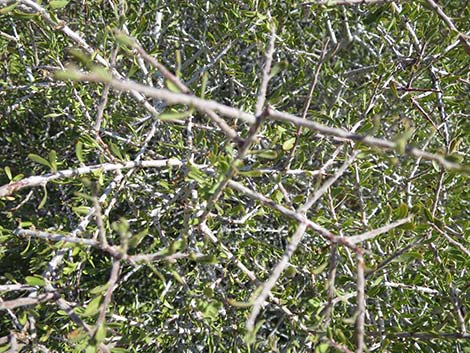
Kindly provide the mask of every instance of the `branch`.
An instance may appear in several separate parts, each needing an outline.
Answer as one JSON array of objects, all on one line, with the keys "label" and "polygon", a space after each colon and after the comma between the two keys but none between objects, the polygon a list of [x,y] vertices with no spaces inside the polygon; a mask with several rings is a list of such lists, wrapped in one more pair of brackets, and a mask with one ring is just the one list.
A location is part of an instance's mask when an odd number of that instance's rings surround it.
[{"label": "branch", "polygon": [[266,117],[267,109],[262,110],[262,105],[264,105],[265,98],[268,82],[269,84],[270,77],[269,73],[271,68],[272,58],[274,51],[274,45],[275,39],[274,26],[271,33],[270,42],[267,49],[265,66],[259,94],[256,105],[255,112],[256,115],[254,123],[251,125],[246,138],[240,148],[237,156],[231,163],[229,168],[225,174],[224,179],[220,182],[212,196],[208,200],[205,209],[199,219],[200,224],[204,224],[212,209],[221,196],[228,183],[233,177],[237,175],[238,171],[237,165],[244,159],[255,139],[258,131],[264,118]]},{"label": "branch", "polygon": [[16,235],[23,237],[34,237],[47,240],[58,242],[62,241],[68,243],[79,244],[96,248],[104,251],[108,253],[118,260],[124,257],[124,254],[120,251],[118,247],[107,245],[109,244],[101,244],[101,242],[91,239],[74,237],[66,236],[66,235],[50,233],[41,231],[20,229],[17,229],[12,232]]},{"label": "branch", "polygon": [[[305,214],[308,210],[321,196],[346,170],[354,160],[357,154],[357,150],[350,158],[347,159],[331,178],[330,178],[320,187],[319,192],[314,194],[312,198],[308,199],[302,207],[300,207],[297,213],[302,219],[291,239],[281,259],[275,267],[267,281],[262,285],[262,289],[253,303],[252,310],[246,324],[247,330],[252,331],[255,326],[255,321],[266,299],[277,282],[282,273],[288,266],[291,258],[298,246],[308,226],[306,221]],[[357,248],[357,253],[362,255],[362,251]]]},{"label": "branch", "polygon": [[275,27],[273,23],[271,23],[271,35],[270,39],[265,56],[265,62],[262,79],[255,108],[255,115],[258,116],[262,114],[266,99],[267,90],[270,79],[270,74],[272,62],[274,51],[274,45],[276,36],[275,33]]},{"label": "branch", "polygon": [[[307,97],[305,101],[303,106],[301,115],[302,119],[307,119],[307,114],[310,108],[311,103],[313,96],[313,94],[317,84],[320,71],[325,59],[329,42],[329,38],[324,43],[320,57],[318,61],[308,90]],[[286,169],[290,169],[291,164],[294,158],[295,152],[298,146],[301,134],[301,128],[302,127],[298,126],[296,131],[295,140],[294,144],[289,154],[287,165]]]},{"label": "branch", "polygon": [[439,294],[439,291],[438,291],[434,289],[421,286],[414,285],[410,285],[399,283],[389,282],[385,281],[387,282],[383,282],[384,286],[394,288],[398,288],[421,292],[429,294]]},{"label": "branch", "polygon": [[97,320],[95,324],[95,328],[91,337],[95,337],[101,325],[105,323],[107,309],[111,301],[113,291],[117,288],[116,284],[119,278],[120,268],[121,268],[121,264],[120,260],[114,260],[113,263],[111,272],[110,277],[107,283],[107,288],[103,303],[100,309],[100,313]]},{"label": "branch", "polygon": [[135,91],[142,93],[146,96],[162,100],[171,105],[181,104],[194,107],[204,113],[212,110],[234,119],[239,119],[250,124],[255,123],[255,118],[253,114],[245,112],[235,108],[230,107],[212,100],[208,100],[185,94],[172,92],[166,89],[161,89],[148,86],[129,80],[120,80],[109,77],[105,77],[101,74],[89,73],[80,72],[72,69],[59,74],[59,78],[70,79],[77,81],[86,81],[93,82],[108,83],[114,88],[120,91],[130,92]]},{"label": "branch", "polygon": [[74,169],[63,170],[41,176],[32,176],[19,181],[4,185],[0,187],[0,197],[3,197],[11,195],[15,192],[25,188],[40,186],[44,185],[49,182],[55,180],[69,178],[92,173],[98,171],[102,171],[104,172],[117,170],[139,168],[158,168],[180,166],[184,163],[176,159],[166,159],[164,160],[132,161],[127,162],[120,164],[116,164],[108,163],[96,165],[81,167]]},{"label": "branch", "polygon": [[246,326],[247,330],[252,331],[255,325],[255,321],[260,311],[271,291],[277,282],[280,276],[285,269],[288,265],[291,258],[302,238],[304,234],[307,227],[306,223],[301,223],[298,227],[287,247],[281,259],[275,267],[267,281],[262,285],[262,289],[253,303],[252,310],[248,319],[247,318]]},{"label": "branch", "polygon": [[308,219],[303,214],[291,210],[277,203],[273,200],[266,197],[265,196],[250,189],[237,182],[230,180],[228,186],[240,192],[246,196],[256,200],[273,209],[276,210],[285,216],[294,220],[300,223],[305,223],[310,228],[332,243],[345,246],[357,252],[360,248],[349,242],[349,238],[335,235],[320,225]]},{"label": "branch", "polygon": [[20,298],[8,301],[0,301],[0,310],[13,309],[19,307],[39,304],[40,303],[50,301],[55,298],[55,294],[53,293],[47,293],[43,294],[40,294],[35,297],[32,297]]},{"label": "branch", "polygon": [[352,236],[347,238],[350,243],[355,244],[360,243],[367,240],[373,239],[377,236],[381,234],[385,233],[391,230],[404,224],[409,223],[413,219],[413,215],[404,218],[390,224],[384,226],[373,230],[368,232],[366,232],[356,236]]},{"label": "branch", "polygon": [[365,315],[366,311],[365,286],[365,265],[363,256],[362,252],[357,252],[356,257],[357,255],[357,305],[356,316],[357,314],[356,323],[356,336],[357,344],[356,353],[362,353],[365,347],[364,338]]},{"label": "branch", "polygon": [[300,4],[304,6],[319,5],[334,6],[343,5],[347,6],[366,5],[374,4],[389,3],[393,1],[394,0],[318,0],[314,1],[311,1]]},{"label": "branch", "polygon": [[[250,278],[250,280],[256,283],[258,280],[255,274],[244,265],[237,256],[236,256],[223,244],[219,242],[219,240],[208,227],[204,222],[200,228],[201,230],[207,237],[211,242],[220,246],[220,248],[227,258],[235,262],[236,266],[244,273]],[[309,330],[298,318],[296,314],[292,313],[284,304],[282,304],[281,300],[276,297],[271,293],[269,293],[269,297],[275,304],[279,305],[284,313],[291,319],[303,330]]]},{"label": "branch", "polygon": [[459,339],[470,340],[470,334],[458,333],[435,332],[429,333],[431,332],[394,332],[390,333],[373,331],[374,332],[367,332],[367,335],[372,336],[383,336],[403,338],[412,338],[425,340],[438,339]]},{"label": "branch", "polygon": [[335,174],[324,183],[323,183],[321,187],[316,190],[312,196],[308,198],[304,205],[300,208],[299,212],[305,212],[313,206],[324,194],[338,179],[342,176],[349,166],[353,163],[360,151],[356,149],[349,159],[345,161],[341,167],[335,172]]},{"label": "branch", "polygon": [[[145,51],[135,38],[127,36],[131,39],[132,45],[135,51],[146,61],[151,65],[157,69],[167,80],[171,82],[183,93],[192,95],[193,94],[187,85],[184,83],[175,75],[156,59]],[[207,111],[206,113],[213,122],[233,141],[241,145],[243,141],[234,129],[233,129],[222,119],[217,115],[215,111]]]},{"label": "branch", "polygon": [[[108,82],[114,88],[121,91],[129,91],[133,90],[141,92],[147,96],[163,100],[169,104],[181,104],[194,107],[204,113],[211,111],[216,111],[228,117],[242,120],[250,124],[254,124],[256,120],[254,115],[219,103],[212,100],[207,100],[179,93],[174,93],[164,89],[159,89],[139,84],[129,80],[117,80],[97,74],[87,74],[76,71],[72,71],[64,74],[64,78],[70,77],[77,81]],[[379,148],[385,150],[402,150],[401,145],[399,143],[370,136],[359,135],[343,129],[331,127],[298,117],[288,113],[276,111],[268,106],[265,110],[266,114],[266,118],[277,121],[287,122],[297,126],[301,126],[328,136],[333,136],[341,139],[359,142],[365,145]],[[470,175],[470,167],[447,160],[444,156],[423,151],[409,145],[405,145],[403,149],[405,154],[435,162],[447,169],[460,171],[464,174]]]},{"label": "branch", "polygon": [[0,291],[15,291],[20,290],[22,291],[29,290],[27,291],[36,290],[36,287],[30,285],[24,284],[6,284],[4,285],[0,285]]},{"label": "branch", "polygon": [[[76,43],[98,62],[105,67],[111,67],[111,71],[117,78],[124,78],[113,66],[112,68],[109,62],[98,52],[100,51],[92,47],[76,32],[71,29],[66,23],[66,22],[58,18],[54,15],[54,20],[47,10],[39,4],[32,0],[20,0],[19,2],[25,5],[38,13],[50,26],[56,30],[60,30],[63,34],[72,40]],[[148,102],[142,94],[132,89],[131,94],[152,116],[157,117],[159,114],[155,108]]]},{"label": "branch", "polygon": [[445,232],[438,227],[435,223],[429,223],[433,229],[437,231],[438,233],[442,235],[452,244],[457,247],[464,253],[468,256],[470,256],[470,250],[468,249],[463,245],[451,237]]},{"label": "branch", "polygon": [[436,4],[433,0],[425,0],[428,4],[433,10],[444,22],[451,31],[457,33],[461,44],[464,46],[466,52],[470,55],[470,44],[468,40],[469,38],[464,33],[460,32],[452,21],[439,6],[440,5]]},{"label": "branch", "polygon": [[[288,122],[297,126],[303,126],[309,129],[328,136],[333,136],[341,139],[355,141],[371,147],[376,147],[385,150],[398,150],[400,147],[398,143],[392,141],[369,136],[355,134],[343,129],[331,127],[308,120],[305,120],[291,114],[277,111],[273,109],[269,109],[268,118],[278,121]],[[447,169],[460,171],[468,175],[470,174],[470,169],[468,166],[452,162],[448,160],[444,156],[423,151],[409,145],[405,145],[404,149],[404,153],[414,157],[436,162]]]}]

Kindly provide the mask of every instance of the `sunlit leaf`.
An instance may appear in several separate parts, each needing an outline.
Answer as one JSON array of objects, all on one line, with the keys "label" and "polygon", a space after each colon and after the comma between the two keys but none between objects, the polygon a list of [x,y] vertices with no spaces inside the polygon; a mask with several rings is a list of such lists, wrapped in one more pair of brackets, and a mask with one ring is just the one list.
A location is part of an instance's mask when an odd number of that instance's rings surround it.
[{"label": "sunlit leaf", "polygon": [[46,166],[50,168],[52,168],[50,162],[43,158],[38,155],[31,153],[29,155],[28,153],[28,158],[35,162]]},{"label": "sunlit leaf", "polygon": [[69,2],[71,0],[52,0],[49,2],[49,6],[53,9],[57,9],[65,7]]}]

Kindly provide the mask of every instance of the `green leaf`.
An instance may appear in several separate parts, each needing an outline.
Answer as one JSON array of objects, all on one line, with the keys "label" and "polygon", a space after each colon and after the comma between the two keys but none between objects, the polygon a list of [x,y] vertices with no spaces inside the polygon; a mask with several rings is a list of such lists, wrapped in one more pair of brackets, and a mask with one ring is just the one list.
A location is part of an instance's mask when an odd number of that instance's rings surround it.
[{"label": "green leaf", "polygon": [[329,343],[321,343],[315,347],[315,353],[326,353],[329,349]]},{"label": "green leaf", "polygon": [[90,209],[90,207],[86,206],[75,206],[77,207],[72,207],[72,210],[78,215],[85,215],[89,213]]},{"label": "green leaf", "polygon": [[20,174],[22,173],[18,174],[11,180],[15,182],[20,180],[24,178],[24,174]]},{"label": "green leaf", "polygon": [[397,209],[395,212],[397,218],[403,218],[407,216],[408,212],[408,206],[404,203],[402,203]]},{"label": "green leaf", "polygon": [[129,240],[129,246],[130,248],[134,248],[138,246],[147,235],[149,231],[148,228],[147,228],[142,231],[134,235],[133,234]]},{"label": "green leaf", "polygon": [[30,248],[31,244],[31,239],[28,239],[28,242],[26,247],[25,248],[20,254],[23,256],[27,254]]},{"label": "green leaf", "polygon": [[52,171],[56,172],[57,170],[57,154],[55,150],[50,150],[48,155],[50,164],[51,166]]},{"label": "green leaf", "polygon": [[283,61],[277,63],[273,66],[271,70],[270,75],[272,77],[276,75],[280,72],[285,71],[288,66],[288,62],[287,60],[283,60]]},{"label": "green leaf", "polygon": [[216,264],[218,263],[217,258],[215,255],[202,255],[204,256],[199,256],[194,258],[194,259],[197,263],[206,264]]},{"label": "green leaf", "polygon": [[203,76],[202,77],[201,87],[200,92],[200,98],[204,99],[205,95],[206,87],[207,87],[208,77],[209,77],[207,72],[204,72]]},{"label": "green leaf", "polygon": [[49,2],[49,6],[53,9],[57,9],[65,7],[69,2],[69,0],[53,0]]},{"label": "green leaf", "polygon": [[36,154],[30,153],[29,155],[28,153],[28,158],[35,162],[46,166],[50,168],[52,168],[50,162]]},{"label": "green leaf", "polygon": [[220,310],[222,307],[222,303],[221,303],[218,301],[211,301],[204,309],[204,310],[203,314],[205,318],[211,320],[215,320],[218,318]]},{"label": "green leaf", "polygon": [[370,25],[374,23],[379,21],[381,19],[382,15],[387,7],[385,6],[381,6],[375,11],[371,13],[367,16],[364,19],[364,24]]},{"label": "green leaf", "polygon": [[80,80],[83,76],[81,72],[76,69],[70,68],[72,69],[67,69],[59,71],[54,72],[54,77],[58,80],[66,81],[69,80],[76,81]]},{"label": "green leaf", "polygon": [[124,159],[122,153],[121,155],[121,151],[117,145],[111,142],[108,143],[108,144],[111,150],[115,156],[122,160]]},{"label": "green leaf", "polygon": [[172,92],[177,93],[181,93],[180,89],[171,81],[170,80],[166,80],[165,83],[166,87]]},{"label": "green leaf", "polygon": [[293,266],[288,266],[284,273],[285,276],[290,278],[295,277],[295,276],[297,273],[297,269]]},{"label": "green leaf", "polygon": [[7,166],[5,168],[4,166],[4,171],[10,181],[13,179],[10,168],[11,167]]},{"label": "green leaf", "polygon": [[191,165],[190,167],[190,171],[188,173],[187,177],[190,179],[194,180],[199,183],[198,184],[202,185],[206,185],[210,180],[208,179],[206,174],[205,174],[197,168]]},{"label": "green leaf", "polygon": [[272,160],[277,158],[278,156],[277,152],[273,150],[264,150],[264,151],[257,153],[257,154],[260,158]]},{"label": "green leaf", "polygon": [[390,83],[390,87],[393,93],[396,98],[399,98],[398,89],[397,91],[396,83],[392,80]]},{"label": "green leaf", "polygon": [[119,32],[115,34],[115,37],[119,44],[132,48],[134,47],[134,41],[132,37],[128,36],[121,32]]},{"label": "green leaf", "polygon": [[92,58],[88,53],[81,49],[77,48],[72,48],[68,50],[68,54],[78,63],[84,64],[83,65],[87,68],[91,68],[93,63],[93,59]]},{"label": "green leaf", "polygon": [[172,274],[176,281],[183,285],[187,284],[186,283],[186,282],[183,277],[180,276],[179,273],[173,270],[174,271],[171,271]]},{"label": "green leaf", "polygon": [[78,141],[75,147],[75,153],[80,163],[82,163],[84,162],[83,155],[83,143],[80,141]]},{"label": "green leaf", "polygon": [[20,2],[17,2],[13,3],[14,4],[8,6],[1,9],[0,10],[0,14],[6,14],[10,12],[14,9],[16,8],[19,3]]},{"label": "green leaf", "polygon": [[106,291],[109,286],[109,285],[107,282],[106,284],[98,286],[94,288],[89,291],[90,294],[102,294]]},{"label": "green leaf", "polygon": [[407,141],[405,138],[401,137],[395,140],[396,145],[395,148],[398,154],[404,154],[406,149]]},{"label": "green leaf", "polygon": [[95,338],[98,343],[100,343],[104,341],[106,337],[106,326],[103,322],[98,328],[95,335]]},{"label": "green leaf", "polygon": [[46,185],[43,186],[44,194],[44,195],[39,205],[38,204],[38,209],[42,209],[44,206],[47,200],[47,198],[48,194]]},{"label": "green leaf", "polygon": [[284,151],[288,151],[292,149],[294,146],[296,139],[297,138],[293,137],[287,140],[282,144],[282,148]]},{"label": "green leaf", "polygon": [[108,70],[108,69],[101,66],[96,65],[92,67],[91,70],[98,78],[101,82],[110,82],[113,78],[111,74]]},{"label": "green leaf", "polygon": [[44,118],[55,118],[60,117],[64,115],[63,113],[50,113],[45,115],[44,114]]},{"label": "green leaf", "polygon": [[26,276],[25,279],[26,283],[32,286],[44,286],[45,284],[45,279],[40,276],[36,275],[34,276]]},{"label": "green leaf", "polygon": [[234,300],[229,298],[227,301],[228,304],[237,308],[247,308],[252,306],[254,304],[250,302],[242,302]]},{"label": "green leaf", "polygon": [[248,177],[260,177],[264,175],[265,174],[261,171],[257,170],[251,170],[243,171],[241,170],[237,173],[240,175]]},{"label": "green leaf", "polygon": [[186,246],[186,242],[184,239],[181,239],[173,241],[167,249],[167,254],[170,255],[175,253],[185,248]]},{"label": "green leaf", "polygon": [[426,218],[429,222],[434,222],[434,217],[429,209],[428,209],[424,207],[423,206],[423,211]]},{"label": "green leaf", "polygon": [[324,262],[316,268],[312,270],[312,274],[317,275],[323,272],[328,265],[328,261],[326,261]]},{"label": "green leaf", "polygon": [[94,298],[89,302],[82,315],[84,317],[90,317],[98,313],[103,297],[100,295]]},{"label": "green leaf", "polygon": [[193,114],[193,110],[187,110],[189,111],[181,112],[174,112],[176,111],[170,112],[166,112],[159,115],[159,119],[164,121],[169,120],[181,120],[185,119]]},{"label": "green leaf", "polygon": [[452,154],[458,151],[461,144],[463,140],[461,136],[458,136],[451,140],[449,147],[449,153]]}]

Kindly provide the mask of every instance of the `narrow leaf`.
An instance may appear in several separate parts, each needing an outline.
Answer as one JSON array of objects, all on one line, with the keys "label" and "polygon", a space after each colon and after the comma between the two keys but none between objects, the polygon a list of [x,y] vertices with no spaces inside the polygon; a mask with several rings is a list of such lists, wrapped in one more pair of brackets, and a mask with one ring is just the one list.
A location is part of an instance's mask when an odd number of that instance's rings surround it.
[{"label": "narrow leaf", "polygon": [[28,158],[35,162],[46,166],[50,168],[52,168],[51,164],[45,159],[36,154],[30,153],[29,155],[28,153]]},{"label": "narrow leaf", "polygon": [[53,0],[49,2],[49,6],[53,9],[57,9],[65,7],[69,2],[69,0]]}]

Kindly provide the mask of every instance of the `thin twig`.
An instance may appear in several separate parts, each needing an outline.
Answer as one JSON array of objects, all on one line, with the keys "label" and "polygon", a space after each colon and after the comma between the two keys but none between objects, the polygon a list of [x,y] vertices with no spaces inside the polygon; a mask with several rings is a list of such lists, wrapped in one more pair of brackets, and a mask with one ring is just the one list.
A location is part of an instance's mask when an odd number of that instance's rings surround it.
[{"label": "thin twig", "polygon": [[301,4],[301,5],[306,6],[315,5],[340,6],[347,5],[345,6],[366,5],[372,4],[387,3],[391,2],[394,0],[317,0],[313,1],[307,2]]},{"label": "thin twig", "polygon": [[123,254],[118,247],[106,244],[102,244],[101,242],[91,239],[83,238],[79,238],[74,236],[70,236],[59,234],[45,232],[41,231],[21,229],[17,229],[13,231],[14,235],[25,237],[33,237],[52,241],[59,242],[63,241],[63,242],[82,245],[89,246],[99,249],[108,253],[115,258],[119,259],[123,258]]},{"label": "thin twig", "polygon": [[[311,103],[314,92],[318,81],[318,77],[322,66],[325,60],[327,52],[327,48],[329,43],[329,38],[324,44],[321,53],[321,55],[317,63],[307,95],[307,99],[305,100],[304,105],[302,109],[301,118],[306,120]],[[289,154],[287,165],[285,169],[289,170],[295,154],[296,149],[298,145],[301,133],[301,128],[302,127],[298,126],[296,132],[295,141],[293,146]]]},{"label": "thin twig", "polygon": [[275,27],[273,23],[271,23],[271,31],[270,40],[266,51],[265,58],[265,62],[262,77],[261,86],[260,84],[257,100],[255,107],[255,116],[261,115],[263,111],[266,99],[267,90],[270,79],[270,74],[273,57],[274,51],[275,37],[276,39],[275,31]]},{"label": "thin twig", "polygon": [[435,223],[429,223],[433,229],[443,236],[452,244],[457,247],[464,253],[468,256],[470,256],[470,250],[468,249],[460,243],[452,238],[445,232],[438,227]]},{"label": "thin twig", "polygon": [[[268,280],[263,283],[261,291],[254,300],[252,310],[247,321],[246,326],[248,330],[254,330],[255,321],[266,299],[282,273],[287,267],[291,258],[298,246],[308,226],[305,218],[302,219],[292,237],[281,259],[274,268]],[[308,210],[328,189],[346,170],[354,160],[358,153],[353,153],[353,155],[337,170],[335,174],[324,183],[312,197],[308,199],[306,203],[296,212],[297,217],[303,217]]]},{"label": "thin twig", "polygon": [[384,283],[383,281],[383,285],[387,287],[404,289],[431,294],[439,294],[439,291],[434,289],[421,286],[413,285],[408,285],[400,283],[397,283],[385,281]]},{"label": "thin twig", "polygon": [[386,233],[391,230],[404,224],[411,222],[413,218],[413,215],[411,215],[407,217],[394,222],[384,226],[378,228],[371,231],[366,232],[359,235],[355,236],[348,237],[348,241],[353,244],[361,243],[362,242],[373,239],[379,235]]},{"label": "thin twig", "polygon": [[[183,93],[192,95],[193,94],[188,86],[162,64],[152,56],[145,51],[137,41],[136,39],[130,37],[133,43],[133,47],[139,55],[151,65],[161,72],[161,73],[167,80],[171,82]],[[232,129],[224,120],[219,117],[215,111],[207,111],[206,113],[213,122],[233,141],[239,144],[243,142],[242,140],[235,130]]]},{"label": "thin twig", "polygon": [[[215,204],[221,196],[228,182],[238,173],[237,164],[245,158],[251,146],[255,139],[256,134],[260,127],[263,120],[266,116],[267,109],[262,110],[256,116],[254,124],[251,125],[246,138],[239,150],[239,154],[237,156],[232,162],[223,179],[218,185],[214,193],[210,198],[199,220],[202,225],[206,220]],[[265,65],[263,77],[257,103],[256,111],[259,111],[259,104],[264,104],[266,91],[270,78],[269,73],[271,69],[272,58],[274,51],[274,41],[275,35],[273,27],[269,44],[266,53]]]},{"label": "thin twig", "polygon": [[436,13],[444,22],[451,31],[457,33],[459,37],[460,42],[464,47],[468,55],[469,53],[470,56],[470,44],[468,40],[469,39],[466,35],[459,31],[453,22],[445,13],[438,4],[432,0],[426,0],[426,1]]},{"label": "thin twig", "polygon": [[343,245],[355,251],[359,249],[356,245],[349,243],[348,237],[336,236],[325,228],[318,224],[308,219],[304,215],[299,212],[293,211],[283,206],[278,204],[273,200],[268,198],[263,195],[252,190],[235,181],[231,180],[228,184],[228,186],[240,192],[246,196],[256,200],[271,208],[276,210],[285,216],[294,220],[300,223],[305,223],[310,228],[332,243]]},{"label": "thin twig", "polygon": [[44,302],[50,301],[54,299],[56,294],[52,293],[46,293],[44,294],[40,294],[34,297],[20,298],[15,299],[7,301],[0,301],[0,310],[12,309],[25,306],[34,305]]},{"label": "thin twig", "polygon": [[356,252],[357,262],[357,291],[356,330],[356,336],[357,344],[356,353],[361,353],[365,350],[364,336],[365,314],[366,310],[365,287],[365,278],[364,274],[365,270],[365,265],[363,256],[362,252]]},{"label": "thin twig", "polygon": [[371,332],[367,332],[367,336],[382,336],[384,335],[388,337],[407,338],[419,339],[424,340],[440,339],[455,340],[470,340],[470,334],[466,334],[458,332],[454,333],[450,332],[377,332],[373,331]]},{"label": "thin twig", "polygon": [[255,325],[255,321],[260,311],[271,291],[277,282],[280,276],[285,269],[288,265],[291,258],[302,238],[308,226],[304,223],[301,223],[297,228],[290,241],[281,259],[278,263],[274,268],[268,280],[263,283],[261,291],[253,302],[253,306],[250,314],[248,318],[246,323],[246,327],[249,331],[253,330]]},{"label": "thin twig", "polygon": [[97,332],[102,324],[104,324],[106,316],[107,309],[111,301],[113,291],[116,289],[116,284],[119,278],[119,273],[121,265],[120,260],[114,259],[112,267],[110,277],[107,283],[107,288],[103,303],[102,304],[99,316],[95,324],[95,328],[92,337],[95,337]]},{"label": "thin twig", "polygon": [[322,184],[320,188],[316,190],[312,196],[310,196],[303,206],[299,210],[301,213],[305,212],[313,206],[325,193],[344,173],[351,164],[353,163],[360,151],[358,150],[352,153],[352,154],[335,173],[333,176],[329,178],[326,182]]}]

